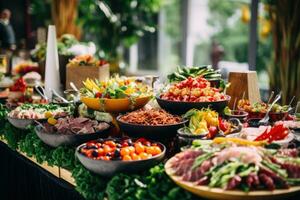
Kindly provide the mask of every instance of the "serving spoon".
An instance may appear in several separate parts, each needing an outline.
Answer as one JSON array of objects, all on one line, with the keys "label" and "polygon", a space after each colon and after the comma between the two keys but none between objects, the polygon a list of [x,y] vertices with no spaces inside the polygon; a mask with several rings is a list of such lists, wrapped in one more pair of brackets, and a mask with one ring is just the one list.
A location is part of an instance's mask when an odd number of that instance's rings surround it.
[{"label": "serving spoon", "polygon": [[38,95],[40,95],[47,101],[48,101],[48,97],[44,94],[46,94],[45,89],[41,86],[35,86],[36,91],[40,94]]},{"label": "serving spoon", "polygon": [[272,91],[269,97],[267,104],[268,105],[272,99],[274,95],[274,91]]},{"label": "serving spoon", "polygon": [[73,90],[77,92],[79,92],[79,91],[73,82],[70,82],[70,85]]},{"label": "serving spoon", "polygon": [[267,123],[269,120],[269,113],[276,102],[278,102],[278,101],[281,97],[281,91],[279,94],[275,96],[274,100],[268,109],[263,119],[261,119],[258,123],[259,125],[263,125],[267,124]]},{"label": "serving spoon", "polygon": [[70,102],[60,95],[53,89],[50,89],[50,90],[52,93],[63,101],[63,103],[70,103]]}]

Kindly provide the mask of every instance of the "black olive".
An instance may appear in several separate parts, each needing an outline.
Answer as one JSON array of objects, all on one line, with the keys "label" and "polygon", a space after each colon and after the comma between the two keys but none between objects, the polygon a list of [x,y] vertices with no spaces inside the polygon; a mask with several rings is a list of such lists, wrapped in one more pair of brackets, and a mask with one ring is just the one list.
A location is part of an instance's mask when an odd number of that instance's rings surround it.
[{"label": "black olive", "polygon": [[116,149],[114,152],[114,157],[119,157],[120,155],[120,149]]},{"label": "black olive", "polygon": [[121,148],[123,146],[119,143],[117,143],[116,146],[117,148]]},{"label": "black olive", "polygon": [[86,149],[88,150],[93,149],[97,149],[97,147],[93,146],[87,146]]},{"label": "black olive", "polygon": [[113,155],[111,154],[113,153],[109,152],[105,154],[107,155],[105,156],[111,157]]},{"label": "black olive", "polygon": [[117,156],[119,157],[114,157],[110,160],[122,160],[121,156]]},{"label": "black olive", "polygon": [[97,150],[93,150],[92,153],[93,158],[94,157],[98,157],[98,151]]},{"label": "black olive", "polygon": [[103,143],[104,140],[100,138],[101,139],[96,140],[98,141],[96,142]]},{"label": "black olive", "polygon": [[127,142],[129,146],[133,146],[133,143],[131,139],[128,139]]}]

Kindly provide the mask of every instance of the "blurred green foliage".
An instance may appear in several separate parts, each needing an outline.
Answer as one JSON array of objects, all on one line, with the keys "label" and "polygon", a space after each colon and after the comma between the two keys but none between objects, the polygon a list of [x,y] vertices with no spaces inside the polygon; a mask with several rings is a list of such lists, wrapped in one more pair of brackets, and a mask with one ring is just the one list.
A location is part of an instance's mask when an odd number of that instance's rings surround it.
[{"label": "blurred green foliage", "polygon": [[31,17],[32,22],[35,27],[44,26],[46,26],[50,24],[51,20],[51,0],[31,0],[30,3],[29,9]]},{"label": "blurred green foliage", "polygon": [[161,0],[113,0],[115,1],[107,0],[101,0],[97,1],[93,0],[81,0],[79,4],[79,10],[78,23],[82,26],[84,34],[86,40],[93,40],[105,54],[106,59],[118,57],[118,48],[121,46],[128,47],[135,43],[143,36],[145,32],[155,32],[157,22],[155,19],[155,15],[159,10],[161,4]]},{"label": "blurred green foliage", "polygon": [[[210,13],[210,17],[207,22],[214,28],[215,32],[213,35],[212,40],[216,41],[223,46],[225,51],[224,60],[240,62],[248,62],[248,53],[249,31],[249,23],[246,24],[241,21],[239,10],[243,4],[238,2],[227,1],[219,0],[209,0],[208,5]],[[263,38],[258,37],[257,59],[256,70],[259,72],[265,70],[269,64],[271,58],[272,46],[271,37]],[[259,27],[259,20],[258,25]]]}]

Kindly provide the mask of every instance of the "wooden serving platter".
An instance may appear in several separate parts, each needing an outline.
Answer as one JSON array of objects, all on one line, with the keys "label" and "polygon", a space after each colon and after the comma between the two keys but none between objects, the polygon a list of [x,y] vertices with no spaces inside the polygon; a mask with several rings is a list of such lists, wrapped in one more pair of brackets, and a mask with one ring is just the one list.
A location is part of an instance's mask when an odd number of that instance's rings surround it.
[{"label": "wooden serving platter", "polygon": [[219,188],[211,188],[207,186],[201,186],[197,185],[192,182],[183,181],[180,176],[174,176],[174,172],[170,165],[174,157],[169,159],[165,165],[165,170],[167,174],[177,185],[190,192],[200,197],[209,199],[226,200],[230,199],[231,200],[267,200],[282,199],[290,197],[294,195],[298,192],[300,192],[300,186],[294,187],[287,189],[277,189],[272,191],[264,190],[246,192],[235,190],[226,190]]}]

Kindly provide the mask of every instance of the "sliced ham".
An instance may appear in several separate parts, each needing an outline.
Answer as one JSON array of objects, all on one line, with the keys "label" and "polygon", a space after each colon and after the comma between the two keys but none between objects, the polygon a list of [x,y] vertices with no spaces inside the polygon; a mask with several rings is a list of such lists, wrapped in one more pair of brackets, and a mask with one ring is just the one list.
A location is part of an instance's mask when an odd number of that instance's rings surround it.
[{"label": "sliced ham", "polygon": [[65,118],[59,118],[54,126],[45,125],[47,131],[50,132],[57,132],[63,134],[89,134],[109,128],[109,124],[108,124],[104,122],[99,122],[95,120],[92,120],[88,118],[81,118],[83,117],[75,118],[71,117],[67,117]]},{"label": "sliced ham", "polygon": [[262,158],[257,149],[258,148],[252,147],[229,147],[217,153],[215,157],[214,157],[212,161],[215,164],[213,165],[218,165],[228,160],[231,160],[238,159],[242,162],[248,164],[252,163],[257,164],[259,164],[262,160]]}]

